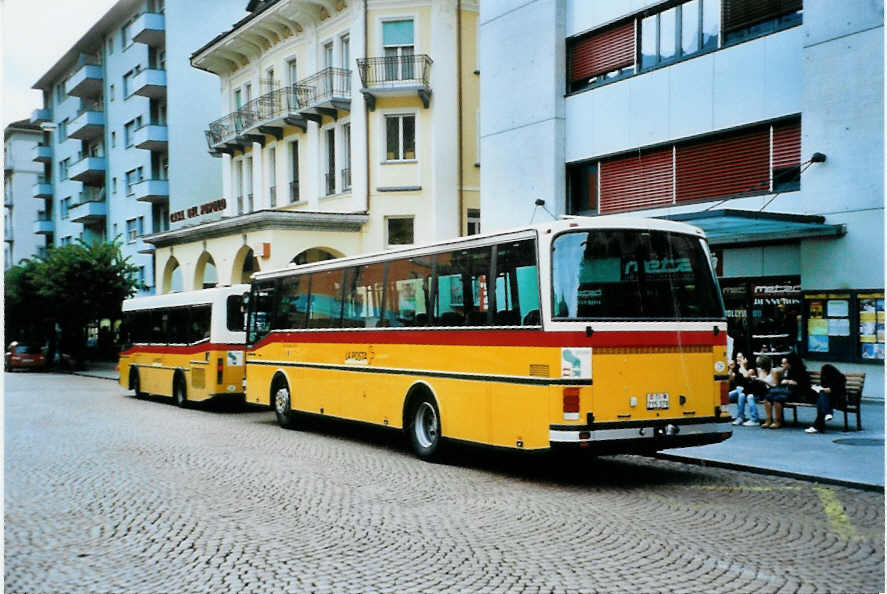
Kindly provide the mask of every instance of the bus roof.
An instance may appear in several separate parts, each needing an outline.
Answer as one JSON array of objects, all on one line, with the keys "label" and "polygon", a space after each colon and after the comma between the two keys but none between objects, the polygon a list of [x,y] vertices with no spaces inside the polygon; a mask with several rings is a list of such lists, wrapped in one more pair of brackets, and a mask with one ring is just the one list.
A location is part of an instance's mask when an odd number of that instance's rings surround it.
[{"label": "bus roof", "polygon": [[316,268],[320,269],[375,260],[379,258],[389,259],[436,252],[443,248],[454,248],[487,245],[501,241],[531,237],[544,233],[556,234],[573,229],[624,229],[657,230],[706,237],[699,227],[676,221],[623,215],[603,215],[594,217],[565,216],[557,220],[543,222],[512,229],[461,237],[430,243],[412,245],[402,248],[392,249],[298,265],[292,264],[285,268],[254,273],[253,278],[258,280],[280,276],[285,276],[295,271],[308,271]]},{"label": "bus roof", "polygon": [[125,300],[122,307],[123,312],[185,305],[212,304],[216,299],[248,292],[250,286],[246,284],[237,284],[229,286],[183,292],[133,298]]}]

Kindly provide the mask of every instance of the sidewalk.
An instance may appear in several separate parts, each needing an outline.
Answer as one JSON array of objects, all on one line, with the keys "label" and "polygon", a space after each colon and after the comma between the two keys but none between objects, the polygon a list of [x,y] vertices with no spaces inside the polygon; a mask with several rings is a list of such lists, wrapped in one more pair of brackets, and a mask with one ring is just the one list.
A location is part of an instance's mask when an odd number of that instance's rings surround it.
[{"label": "sidewalk", "polygon": [[[843,433],[843,413],[837,410],[833,419],[827,423],[827,432],[823,434],[808,434],[803,431],[815,420],[815,408],[798,409],[798,425],[793,425],[791,411],[786,412],[787,424],[778,430],[772,430],[753,427],[733,426],[734,435],[723,443],[704,446],[667,450],[659,456],[669,459],[807,479],[858,487],[884,489],[884,402],[863,400],[861,416],[863,431],[857,432],[855,415],[848,415],[849,432]],[[731,413],[735,413],[736,405],[730,405]]]},{"label": "sidewalk", "polygon": [[[865,488],[884,489],[884,402],[862,401],[862,432],[855,432],[855,416],[848,416],[849,432],[843,433],[843,413],[837,410],[833,420],[828,423],[826,434],[805,434],[804,429],[812,424],[815,417],[815,408],[798,409],[798,425],[791,424],[792,412],[787,411],[788,424],[779,430],[767,430],[756,427],[734,426],[733,436],[725,442],[704,446],[666,450],[659,457],[685,462],[725,467]],[[119,374],[114,362],[90,362],[87,369],[74,373],[84,376],[118,381]],[[731,405],[731,413],[735,413],[735,405]]]}]

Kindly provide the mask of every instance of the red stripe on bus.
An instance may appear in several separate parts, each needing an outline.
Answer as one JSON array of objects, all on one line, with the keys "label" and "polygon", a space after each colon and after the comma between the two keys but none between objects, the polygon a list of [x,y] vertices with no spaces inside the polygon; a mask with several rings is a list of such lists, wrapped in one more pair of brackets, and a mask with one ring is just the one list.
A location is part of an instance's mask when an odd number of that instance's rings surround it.
[{"label": "red stripe on bus", "polygon": [[576,347],[580,346],[601,347],[662,347],[685,346],[726,346],[726,332],[716,336],[710,331],[654,331],[636,332],[614,331],[596,331],[590,338],[583,332],[544,332],[540,330],[383,330],[353,331],[332,332],[302,331],[278,332],[269,335],[247,351],[253,351],[272,343],[386,344],[468,346],[509,346]]},{"label": "red stripe on bus", "polygon": [[169,345],[144,345],[134,346],[120,353],[121,356],[139,353],[162,354],[190,354],[216,350],[236,350],[243,349],[245,345],[239,344],[203,343],[196,345],[181,346]]}]

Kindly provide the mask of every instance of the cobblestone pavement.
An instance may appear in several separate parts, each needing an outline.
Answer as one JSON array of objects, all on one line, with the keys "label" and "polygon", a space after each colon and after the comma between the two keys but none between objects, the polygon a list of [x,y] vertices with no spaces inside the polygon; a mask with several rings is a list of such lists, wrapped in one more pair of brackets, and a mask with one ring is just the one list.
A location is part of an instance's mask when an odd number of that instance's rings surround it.
[{"label": "cobblestone pavement", "polygon": [[884,589],[884,494],[628,456],[579,460],[459,447],[447,464],[424,464],[409,453],[399,436],[390,431],[325,420],[290,432],[277,427],[270,412],[219,405],[183,411],[160,400],[138,400],[107,380],[60,375],[6,374],[5,379],[5,576],[7,592],[257,592],[280,591],[355,592],[659,592],[874,592]]}]

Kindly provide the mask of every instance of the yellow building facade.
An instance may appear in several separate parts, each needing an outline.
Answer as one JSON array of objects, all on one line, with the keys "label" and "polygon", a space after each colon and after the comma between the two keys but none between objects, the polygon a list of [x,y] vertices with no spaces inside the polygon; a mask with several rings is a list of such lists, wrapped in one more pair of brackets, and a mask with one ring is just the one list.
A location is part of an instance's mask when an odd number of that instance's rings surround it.
[{"label": "yellow building facade", "polygon": [[154,246],[158,294],[247,281],[252,273],[332,257],[378,251],[479,232],[479,75],[476,49],[478,3],[455,0],[404,1],[400,0],[253,0],[247,8],[249,15],[191,55],[191,65],[219,76],[224,114],[206,127],[208,149],[223,161],[223,197],[171,197],[171,230],[145,238]]}]

